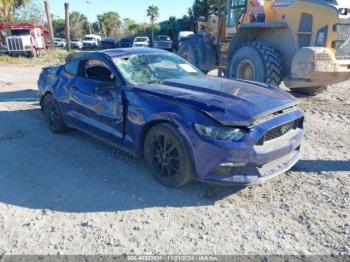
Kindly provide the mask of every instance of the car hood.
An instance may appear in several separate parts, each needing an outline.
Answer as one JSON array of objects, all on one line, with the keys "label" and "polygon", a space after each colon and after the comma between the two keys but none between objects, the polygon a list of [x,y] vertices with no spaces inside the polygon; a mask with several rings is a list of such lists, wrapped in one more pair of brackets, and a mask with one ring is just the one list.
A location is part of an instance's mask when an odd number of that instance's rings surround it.
[{"label": "car hood", "polygon": [[266,116],[291,107],[297,104],[297,100],[290,94],[280,89],[264,84],[255,82],[239,80],[231,80],[222,78],[205,76],[206,77],[192,77],[166,81],[161,84],[146,85],[137,87],[139,91],[163,98],[170,99],[185,104],[203,112],[222,124],[232,126],[243,126],[248,127],[254,124],[254,122]]}]

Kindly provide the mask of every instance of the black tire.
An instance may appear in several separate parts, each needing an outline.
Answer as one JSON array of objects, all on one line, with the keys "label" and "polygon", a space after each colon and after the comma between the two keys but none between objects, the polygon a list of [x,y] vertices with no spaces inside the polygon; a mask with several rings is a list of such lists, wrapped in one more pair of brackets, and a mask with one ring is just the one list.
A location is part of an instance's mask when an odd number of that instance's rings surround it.
[{"label": "black tire", "polygon": [[182,43],[184,44],[179,48],[178,55],[180,56],[198,68],[205,73],[206,73],[215,68],[217,61],[217,54],[215,48],[210,41],[206,42],[205,43],[203,35],[199,34],[192,35]]},{"label": "black tire", "polygon": [[319,86],[317,87],[312,87],[294,88],[290,88],[290,90],[294,93],[309,96],[314,96],[327,90],[327,87],[325,86]]},{"label": "black tire", "polygon": [[[283,65],[282,60],[279,53],[273,48],[262,43],[258,42],[252,42],[241,47],[236,51],[231,49],[228,56],[227,65],[227,76],[232,79],[235,78],[239,79],[243,79],[261,82],[273,85],[274,86],[279,86],[283,75]],[[252,71],[251,75],[248,73]]]},{"label": "black tire", "polygon": [[66,132],[67,128],[65,124],[61,113],[56,101],[54,99],[52,95],[53,94],[46,94],[41,103],[42,112],[43,112],[46,122],[51,131],[55,133],[61,133]]},{"label": "black tire", "polygon": [[192,181],[193,177],[192,173],[193,171],[192,162],[192,158],[185,141],[181,134],[170,124],[166,123],[164,124],[160,124],[152,128],[147,134],[144,143],[144,156],[146,164],[152,172],[155,179],[160,183],[167,187],[178,188]]},{"label": "black tire", "polygon": [[33,47],[29,53],[28,52],[28,57],[31,58],[37,58],[37,53],[35,49]]}]

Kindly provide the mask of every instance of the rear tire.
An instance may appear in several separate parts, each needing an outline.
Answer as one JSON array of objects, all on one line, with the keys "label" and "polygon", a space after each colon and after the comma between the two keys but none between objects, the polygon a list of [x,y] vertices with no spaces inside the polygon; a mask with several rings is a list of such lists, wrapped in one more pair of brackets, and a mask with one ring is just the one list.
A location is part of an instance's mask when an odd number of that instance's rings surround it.
[{"label": "rear tire", "polygon": [[55,133],[61,133],[66,132],[67,128],[65,124],[61,113],[56,101],[54,99],[52,95],[53,94],[46,94],[41,103],[42,112],[43,112],[46,122],[51,131]]},{"label": "rear tire", "polygon": [[314,96],[327,90],[327,86],[320,86],[316,87],[312,87],[294,88],[290,88],[290,90],[294,93],[309,96]]},{"label": "rear tire", "polygon": [[227,67],[228,69],[227,76],[232,79],[233,78],[242,79],[261,82],[276,86],[280,85],[283,73],[283,66],[281,58],[279,53],[273,48],[262,43],[258,42],[251,42],[236,51],[230,50],[228,57],[228,63]]},{"label": "rear tire", "polygon": [[178,188],[192,181],[193,177],[192,174],[193,170],[192,163],[192,157],[186,145],[186,142],[180,133],[171,124],[165,123],[167,124],[159,124],[151,129],[146,136],[144,143],[144,156],[146,164],[152,172],[153,176],[157,181],[165,186]]}]

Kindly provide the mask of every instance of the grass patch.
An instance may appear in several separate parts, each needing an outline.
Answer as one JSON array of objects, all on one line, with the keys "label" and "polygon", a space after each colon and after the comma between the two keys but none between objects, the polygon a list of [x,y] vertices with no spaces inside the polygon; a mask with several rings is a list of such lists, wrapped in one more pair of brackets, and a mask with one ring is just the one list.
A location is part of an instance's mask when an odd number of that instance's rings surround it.
[{"label": "grass patch", "polygon": [[29,58],[22,56],[14,57],[6,55],[0,55],[0,65],[15,65],[22,66],[39,65],[43,66],[50,65],[54,65],[64,63],[66,56],[71,53],[66,53],[68,52],[64,50],[54,49],[49,49],[46,54],[41,56],[37,58]]}]

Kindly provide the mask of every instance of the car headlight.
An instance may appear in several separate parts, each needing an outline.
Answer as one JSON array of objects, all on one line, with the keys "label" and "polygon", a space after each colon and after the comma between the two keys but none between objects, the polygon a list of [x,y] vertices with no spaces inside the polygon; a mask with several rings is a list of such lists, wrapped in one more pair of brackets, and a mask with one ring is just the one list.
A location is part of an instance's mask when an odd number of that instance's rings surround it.
[{"label": "car headlight", "polygon": [[339,14],[342,15],[347,15],[349,11],[349,9],[345,8],[340,8],[339,10]]},{"label": "car headlight", "polygon": [[211,139],[217,140],[230,141],[238,141],[242,139],[245,135],[246,134],[246,130],[239,128],[222,127],[218,127],[206,126],[198,124],[194,124],[194,127],[197,132],[201,135]]}]

